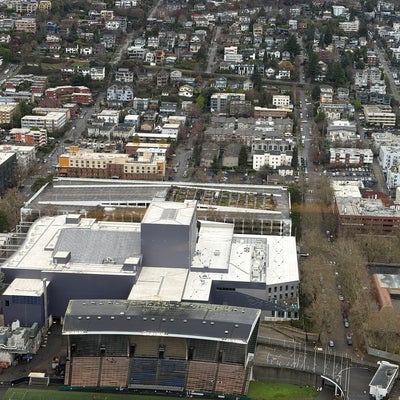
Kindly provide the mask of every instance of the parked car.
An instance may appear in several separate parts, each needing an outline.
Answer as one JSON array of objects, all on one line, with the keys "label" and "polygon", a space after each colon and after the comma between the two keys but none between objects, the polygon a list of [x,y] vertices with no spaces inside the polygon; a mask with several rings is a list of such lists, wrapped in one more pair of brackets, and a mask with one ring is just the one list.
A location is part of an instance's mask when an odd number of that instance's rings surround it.
[{"label": "parked car", "polygon": [[347,345],[352,345],[352,339],[351,335],[347,335],[346,338]]},{"label": "parked car", "polygon": [[343,320],[344,326],[345,328],[349,328],[349,322],[347,318],[346,318],[344,319]]},{"label": "parked car", "polygon": [[328,345],[330,348],[331,348],[335,347],[334,342],[333,340],[329,340]]},{"label": "parked car", "polygon": [[340,293],[338,297],[339,301],[344,301],[344,296],[341,294]]}]

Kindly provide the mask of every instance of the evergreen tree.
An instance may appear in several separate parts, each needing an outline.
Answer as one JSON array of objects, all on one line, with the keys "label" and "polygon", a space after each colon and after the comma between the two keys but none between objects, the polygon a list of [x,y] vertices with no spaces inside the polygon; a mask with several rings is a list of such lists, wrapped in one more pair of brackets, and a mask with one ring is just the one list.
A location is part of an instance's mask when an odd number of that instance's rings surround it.
[{"label": "evergreen tree", "polygon": [[296,56],[300,54],[301,50],[301,48],[299,44],[295,35],[290,35],[287,40],[284,46],[283,50],[285,50],[291,53],[292,56]]},{"label": "evergreen tree", "polygon": [[238,164],[241,169],[245,169],[247,168],[248,152],[247,146],[243,145],[240,150],[238,160]]}]

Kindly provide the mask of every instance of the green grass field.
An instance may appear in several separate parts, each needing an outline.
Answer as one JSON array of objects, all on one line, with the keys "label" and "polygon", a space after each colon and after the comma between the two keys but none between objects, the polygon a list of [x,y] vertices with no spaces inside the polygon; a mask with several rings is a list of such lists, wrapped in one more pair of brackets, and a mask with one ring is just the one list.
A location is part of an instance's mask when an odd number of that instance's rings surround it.
[{"label": "green grass field", "polygon": [[[176,397],[155,396],[112,393],[65,391],[35,389],[9,388],[2,399],[5,400],[121,400],[121,398],[124,400],[176,400]],[[275,383],[251,382],[248,395],[251,399],[258,400],[311,400],[315,398],[317,393],[314,388],[310,387],[287,384]]]},{"label": "green grass field", "polygon": [[317,395],[315,388],[307,386],[299,386],[290,384],[278,383],[251,382],[249,388],[248,397],[255,400],[309,400],[314,399]]},{"label": "green grass field", "polygon": [[9,388],[3,398],[3,400],[121,400],[121,398],[128,400],[177,400],[173,397],[134,395],[114,393],[103,393],[81,392],[73,391],[73,392],[42,389],[27,389]]}]

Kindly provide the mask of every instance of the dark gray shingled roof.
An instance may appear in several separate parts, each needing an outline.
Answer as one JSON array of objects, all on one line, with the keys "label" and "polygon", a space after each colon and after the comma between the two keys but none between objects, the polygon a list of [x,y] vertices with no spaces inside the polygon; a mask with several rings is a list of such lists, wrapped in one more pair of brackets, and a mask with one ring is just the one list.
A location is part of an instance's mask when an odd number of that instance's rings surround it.
[{"label": "dark gray shingled roof", "polygon": [[240,343],[247,343],[255,327],[260,316],[260,310],[247,308],[207,304],[118,300],[71,300],[66,311],[63,329],[63,334],[67,335],[78,334],[110,334],[145,335],[200,338],[204,339]]}]

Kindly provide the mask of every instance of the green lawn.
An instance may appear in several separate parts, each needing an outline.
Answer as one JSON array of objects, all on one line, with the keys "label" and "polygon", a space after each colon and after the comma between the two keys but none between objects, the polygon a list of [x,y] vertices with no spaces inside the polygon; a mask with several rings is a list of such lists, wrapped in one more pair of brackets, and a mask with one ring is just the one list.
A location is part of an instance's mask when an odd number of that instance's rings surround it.
[{"label": "green lawn", "polygon": [[122,400],[120,399],[127,400],[177,400],[173,397],[136,395],[113,393],[100,393],[69,391],[64,391],[36,389],[25,389],[9,388],[2,399],[7,400]]},{"label": "green lawn", "polygon": [[255,400],[310,400],[315,398],[317,394],[315,388],[307,386],[299,386],[290,384],[278,383],[251,382],[249,388],[248,397]]},{"label": "green lawn", "polygon": [[[9,388],[2,399],[7,400],[122,400],[176,400],[176,397],[155,396],[112,393],[65,391],[34,389],[29,389]],[[317,394],[314,388],[310,387],[279,383],[251,382],[248,395],[252,400],[314,400]]]}]

